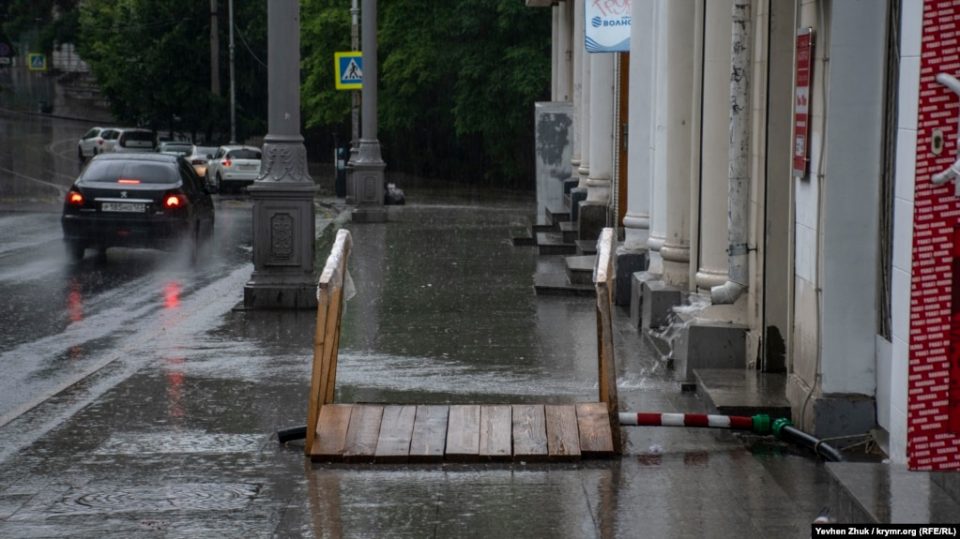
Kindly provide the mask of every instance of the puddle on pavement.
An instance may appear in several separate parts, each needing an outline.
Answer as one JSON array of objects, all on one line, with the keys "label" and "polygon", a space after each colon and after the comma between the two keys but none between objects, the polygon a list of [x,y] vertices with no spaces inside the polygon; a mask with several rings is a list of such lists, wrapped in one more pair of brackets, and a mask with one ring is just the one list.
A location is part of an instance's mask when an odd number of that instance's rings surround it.
[{"label": "puddle on pavement", "polygon": [[[93,488],[78,488],[67,493],[42,510],[49,516],[64,516],[134,512],[139,513],[193,510],[198,511],[234,511],[244,509],[261,491],[261,485],[248,483],[170,483],[150,486],[97,485]],[[13,520],[33,518],[29,509],[13,516]]]},{"label": "puddle on pavement", "polygon": [[134,433],[117,433],[113,435],[96,450],[93,454],[102,455],[181,454],[220,454],[258,452],[266,440],[265,434],[231,434],[207,433],[196,431],[186,432]]}]

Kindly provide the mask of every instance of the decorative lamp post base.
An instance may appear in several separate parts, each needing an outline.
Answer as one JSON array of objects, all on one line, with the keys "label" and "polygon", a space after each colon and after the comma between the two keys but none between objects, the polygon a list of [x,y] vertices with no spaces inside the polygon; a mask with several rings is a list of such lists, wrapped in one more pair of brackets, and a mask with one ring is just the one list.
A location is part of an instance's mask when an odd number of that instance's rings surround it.
[{"label": "decorative lamp post base", "polygon": [[244,288],[244,307],[252,309],[304,309],[316,307],[316,283],[314,276],[315,213],[313,199],[316,186],[311,182],[265,182],[257,181],[248,190],[254,202],[253,212],[254,272]]}]

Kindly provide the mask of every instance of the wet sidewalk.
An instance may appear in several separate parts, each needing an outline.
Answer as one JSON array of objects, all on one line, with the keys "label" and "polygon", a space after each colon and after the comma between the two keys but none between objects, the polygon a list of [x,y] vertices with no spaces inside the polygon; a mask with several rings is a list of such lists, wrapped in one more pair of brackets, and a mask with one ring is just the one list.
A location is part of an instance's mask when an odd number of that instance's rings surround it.
[{"label": "wet sidewalk", "polygon": [[[278,446],[274,431],[304,423],[315,312],[246,312],[232,309],[211,320],[207,331],[167,337],[160,346],[126,351],[151,360],[24,449],[0,463],[0,537],[809,537],[810,523],[829,496],[829,476],[823,464],[767,439],[742,440],[725,431],[666,428],[627,428],[623,458],[574,464],[313,465],[303,456],[302,445]],[[534,222],[532,198],[447,186],[427,190],[403,184],[409,205],[390,208],[389,224],[346,224],[355,238],[350,270],[358,292],[345,306],[336,399],[348,402],[437,403],[565,403],[596,399],[596,331],[593,298],[536,297],[532,286],[538,255],[531,249],[511,245],[511,232]],[[696,393],[682,393],[666,365],[629,323],[629,313],[617,309],[615,321],[621,411],[706,412]]]}]

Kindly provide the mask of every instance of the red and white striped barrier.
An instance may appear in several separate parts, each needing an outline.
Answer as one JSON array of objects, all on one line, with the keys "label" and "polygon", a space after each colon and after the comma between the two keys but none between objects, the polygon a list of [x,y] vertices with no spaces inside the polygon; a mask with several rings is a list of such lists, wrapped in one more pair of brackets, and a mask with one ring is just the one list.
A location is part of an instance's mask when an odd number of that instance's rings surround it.
[{"label": "red and white striped barrier", "polygon": [[736,416],[705,414],[659,413],[630,413],[619,413],[619,423],[623,425],[646,426],[675,426],[719,428],[747,430],[754,430],[754,418],[747,416]]}]

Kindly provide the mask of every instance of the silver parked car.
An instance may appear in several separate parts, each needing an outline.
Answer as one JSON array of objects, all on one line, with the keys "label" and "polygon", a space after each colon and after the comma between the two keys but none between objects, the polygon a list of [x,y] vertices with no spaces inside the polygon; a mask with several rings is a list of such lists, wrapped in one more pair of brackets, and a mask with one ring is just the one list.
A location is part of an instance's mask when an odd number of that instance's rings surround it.
[{"label": "silver parked car", "polygon": [[261,161],[261,150],[256,147],[227,145],[219,148],[213,158],[209,162],[207,172],[208,179],[212,178],[215,189],[219,192],[238,192],[259,178]]}]

